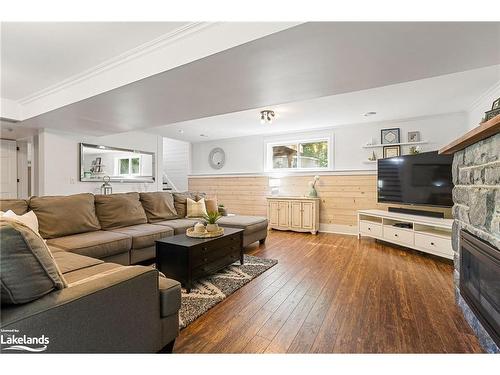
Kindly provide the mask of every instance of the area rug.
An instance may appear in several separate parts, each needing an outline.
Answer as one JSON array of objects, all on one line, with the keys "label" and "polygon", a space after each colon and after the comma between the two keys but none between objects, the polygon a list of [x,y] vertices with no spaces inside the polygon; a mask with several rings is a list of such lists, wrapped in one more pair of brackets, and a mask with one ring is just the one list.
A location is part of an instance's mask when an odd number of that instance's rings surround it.
[{"label": "area rug", "polygon": [[229,266],[215,274],[207,278],[201,279],[194,283],[190,293],[187,293],[183,287],[182,292],[181,308],[179,312],[179,321],[180,329],[184,328],[211,308],[219,303],[240,288],[279,262],[274,259],[266,259],[254,256],[244,255],[244,264],[240,265],[239,261]]}]

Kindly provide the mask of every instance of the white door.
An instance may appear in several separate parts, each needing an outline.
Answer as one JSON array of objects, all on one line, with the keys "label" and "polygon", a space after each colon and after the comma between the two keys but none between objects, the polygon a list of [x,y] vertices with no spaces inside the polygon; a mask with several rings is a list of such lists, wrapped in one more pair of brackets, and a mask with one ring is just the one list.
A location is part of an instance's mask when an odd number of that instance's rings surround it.
[{"label": "white door", "polygon": [[269,217],[270,225],[274,226],[278,226],[279,224],[279,205],[277,201],[270,201],[269,204]]},{"label": "white door", "polygon": [[17,174],[16,141],[4,140],[0,140],[0,198],[17,198]]},{"label": "white door", "polygon": [[280,201],[279,204],[279,226],[282,227],[287,228],[289,225],[289,202],[287,201]]},{"label": "white door", "polygon": [[302,209],[301,202],[299,201],[292,201],[290,205],[291,206],[290,210],[291,210],[290,218],[291,216],[290,224],[292,228],[301,228],[302,224],[302,219],[301,221],[302,213]]},{"label": "white door", "polygon": [[30,181],[29,176],[28,153],[28,143],[25,141],[18,141],[17,144],[17,182],[18,180],[17,189],[17,197],[23,199],[27,199],[29,196],[29,187]]},{"label": "white door", "polygon": [[314,207],[312,202],[303,202],[302,205],[302,228],[307,229],[313,229],[314,221]]}]

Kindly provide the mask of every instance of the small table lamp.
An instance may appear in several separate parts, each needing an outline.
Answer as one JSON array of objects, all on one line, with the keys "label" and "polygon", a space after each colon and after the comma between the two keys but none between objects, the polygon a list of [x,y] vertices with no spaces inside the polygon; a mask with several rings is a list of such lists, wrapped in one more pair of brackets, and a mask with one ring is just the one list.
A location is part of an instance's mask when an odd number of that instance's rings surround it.
[{"label": "small table lamp", "polygon": [[269,185],[271,188],[271,194],[274,196],[279,194],[280,180],[281,179],[275,178],[270,178],[269,181]]}]

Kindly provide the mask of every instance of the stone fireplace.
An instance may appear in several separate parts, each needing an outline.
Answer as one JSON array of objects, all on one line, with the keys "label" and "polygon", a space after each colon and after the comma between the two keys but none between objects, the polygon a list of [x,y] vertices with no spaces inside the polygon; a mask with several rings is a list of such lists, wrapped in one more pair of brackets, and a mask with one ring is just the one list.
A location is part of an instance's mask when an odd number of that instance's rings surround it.
[{"label": "stone fireplace", "polygon": [[[498,325],[500,290],[500,269],[495,261],[500,248],[500,133],[496,131],[486,137],[466,146],[458,151],[454,151],[453,168],[453,180],[455,186],[453,190],[453,214],[454,220],[452,238],[452,245],[454,252],[454,280],[456,300],[469,324],[477,336],[483,348],[490,353],[499,353]],[[497,130],[500,119],[496,118]],[[467,269],[461,271],[461,265]]]}]

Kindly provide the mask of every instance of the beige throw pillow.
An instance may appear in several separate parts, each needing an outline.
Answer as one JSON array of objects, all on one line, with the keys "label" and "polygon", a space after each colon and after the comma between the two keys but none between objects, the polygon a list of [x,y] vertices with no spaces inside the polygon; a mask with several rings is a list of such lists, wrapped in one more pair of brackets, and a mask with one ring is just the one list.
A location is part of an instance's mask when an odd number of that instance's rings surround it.
[{"label": "beige throw pillow", "polygon": [[187,217],[190,218],[198,218],[202,217],[207,214],[205,203],[205,199],[203,198],[196,202],[193,200],[189,198],[187,198]]},{"label": "beige throw pillow", "polygon": [[14,212],[11,210],[9,210],[1,215],[4,218],[8,218],[22,223],[27,226],[31,229],[37,234],[39,234],[39,229],[38,220],[34,212],[30,211],[22,215],[18,215]]}]

